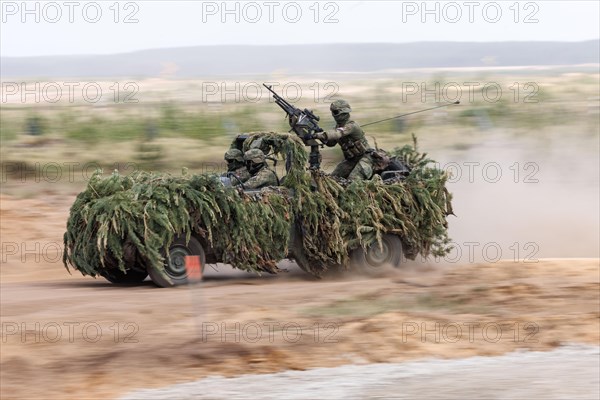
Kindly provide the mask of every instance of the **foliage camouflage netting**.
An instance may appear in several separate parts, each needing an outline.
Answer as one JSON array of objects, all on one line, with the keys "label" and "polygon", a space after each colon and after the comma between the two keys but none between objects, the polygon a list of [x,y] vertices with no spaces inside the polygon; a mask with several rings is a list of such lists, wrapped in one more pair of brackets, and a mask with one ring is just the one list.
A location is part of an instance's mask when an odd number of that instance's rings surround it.
[{"label": "foliage camouflage netting", "polygon": [[66,267],[72,266],[85,275],[100,276],[105,269],[118,268],[124,272],[136,264],[163,271],[168,248],[176,237],[194,235],[214,253],[216,259],[240,269],[257,272],[277,272],[276,263],[289,255],[290,233],[294,230],[303,250],[300,266],[308,272],[318,276],[331,265],[347,265],[349,251],[360,246],[366,247],[381,240],[382,234],[391,233],[401,236],[405,255],[409,257],[447,254],[448,244],[446,216],[452,213],[449,194],[445,187],[446,173],[429,165],[432,161],[417,151],[415,143],[396,150],[391,154],[406,164],[411,170],[407,177],[384,183],[379,175],[368,181],[347,181],[331,177],[320,171],[306,170],[307,154],[303,143],[294,135],[271,133],[253,133],[243,146],[251,145],[254,140],[261,139],[260,147],[287,160],[287,174],[280,187],[264,189],[258,193],[246,193],[238,189],[224,186],[217,175],[188,175],[176,176],[139,171],[125,177],[115,172],[107,178],[96,172],[72,205],[65,235],[63,260]]}]

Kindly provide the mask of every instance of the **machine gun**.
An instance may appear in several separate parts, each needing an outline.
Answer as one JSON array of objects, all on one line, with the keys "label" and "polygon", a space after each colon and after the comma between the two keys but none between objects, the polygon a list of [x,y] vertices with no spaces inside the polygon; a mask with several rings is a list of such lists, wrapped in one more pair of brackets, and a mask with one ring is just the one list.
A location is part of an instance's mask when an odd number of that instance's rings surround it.
[{"label": "machine gun", "polygon": [[294,132],[303,142],[306,146],[310,146],[311,149],[309,157],[309,163],[310,169],[319,169],[321,162],[321,155],[319,149],[322,145],[315,138],[315,134],[324,130],[318,126],[319,117],[314,114],[311,110],[307,109],[302,110],[292,105],[274,91],[271,86],[264,85],[273,95],[276,104],[286,112],[289,124],[291,128],[289,132]]}]

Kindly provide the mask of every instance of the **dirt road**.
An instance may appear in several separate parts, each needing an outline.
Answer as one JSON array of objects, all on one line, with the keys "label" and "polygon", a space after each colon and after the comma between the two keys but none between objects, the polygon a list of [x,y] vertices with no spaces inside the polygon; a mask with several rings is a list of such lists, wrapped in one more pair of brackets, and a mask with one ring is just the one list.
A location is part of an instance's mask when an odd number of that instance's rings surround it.
[{"label": "dirt road", "polygon": [[103,280],[67,273],[50,243],[60,244],[71,198],[21,201],[3,196],[1,210],[3,245],[1,277],[1,312],[2,336],[0,362],[1,398],[91,398],[120,396],[139,388],[156,388],[213,375],[232,376],[354,364],[406,361],[432,357],[455,358],[482,355],[498,355],[519,349],[550,350],[564,343],[599,344],[600,300],[599,264],[598,259],[542,260],[536,263],[503,262],[461,265],[409,265],[400,270],[388,270],[369,275],[329,276],[317,281],[289,264],[289,272],[274,276],[256,277],[223,266],[207,271],[205,282],[195,286],[161,290],[148,281],[133,287],[114,286]]},{"label": "dirt road", "polygon": [[348,365],[331,368],[318,368],[305,371],[287,371],[274,374],[248,375],[232,378],[210,377],[191,382],[163,388],[137,391],[127,394],[122,400],[161,400],[170,399],[245,400],[253,397],[248,393],[260,393],[261,399],[268,400],[288,399],[293,400],[311,400],[319,398],[354,400],[395,400],[420,398],[433,399],[557,399],[596,399],[600,397],[600,348],[596,346],[570,345],[546,352],[516,352],[494,357],[475,357],[447,360],[429,359],[399,363],[383,363],[363,365]]}]

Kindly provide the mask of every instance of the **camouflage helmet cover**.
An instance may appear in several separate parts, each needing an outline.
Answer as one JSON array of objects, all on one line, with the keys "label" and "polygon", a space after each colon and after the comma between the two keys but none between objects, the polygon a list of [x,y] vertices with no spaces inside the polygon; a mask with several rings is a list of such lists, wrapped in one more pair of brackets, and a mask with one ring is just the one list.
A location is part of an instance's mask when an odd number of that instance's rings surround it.
[{"label": "camouflage helmet cover", "polygon": [[352,110],[349,104],[346,100],[340,99],[331,103],[330,107],[330,111],[334,112],[335,110],[339,113],[350,113]]},{"label": "camouflage helmet cover", "polygon": [[241,150],[234,148],[230,149],[226,152],[224,157],[226,161],[231,162],[229,161],[234,161],[243,162],[244,160],[244,155]]},{"label": "camouflage helmet cover", "polygon": [[244,160],[247,161],[251,161],[258,164],[260,163],[264,163],[265,161],[265,155],[263,151],[257,148],[254,148],[249,150],[244,153]]}]

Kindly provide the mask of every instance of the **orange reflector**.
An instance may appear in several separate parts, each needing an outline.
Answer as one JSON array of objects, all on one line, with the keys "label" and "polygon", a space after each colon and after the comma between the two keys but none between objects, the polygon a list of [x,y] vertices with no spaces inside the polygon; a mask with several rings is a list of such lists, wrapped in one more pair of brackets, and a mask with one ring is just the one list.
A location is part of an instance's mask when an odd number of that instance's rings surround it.
[{"label": "orange reflector", "polygon": [[202,278],[202,268],[199,256],[185,256],[185,264],[187,275],[188,281],[200,281]]}]

